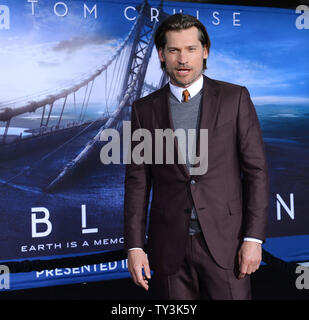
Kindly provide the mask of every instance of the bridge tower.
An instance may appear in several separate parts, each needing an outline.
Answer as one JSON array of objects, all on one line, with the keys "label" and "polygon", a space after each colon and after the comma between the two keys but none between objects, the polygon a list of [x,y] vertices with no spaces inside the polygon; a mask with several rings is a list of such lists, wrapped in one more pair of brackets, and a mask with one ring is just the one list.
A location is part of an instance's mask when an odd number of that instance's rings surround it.
[{"label": "bridge tower", "polygon": [[[154,47],[154,34],[159,24],[169,15],[162,11],[163,4],[161,0],[158,10],[159,14],[155,17],[151,17],[152,9],[146,0],[143,4],[136,8],[139,12],[138,19],[135,31],[135,36],[132,42],[132,48],[125,74],[121,95],[123,97],[127,88],[136,80],[133,91],[130,95],[128,102],[128,105],[125,109],[125,118],[129,115],[132,103],[141,96],[148,64]],[[161,78],[165,80],[165,77]]]}]

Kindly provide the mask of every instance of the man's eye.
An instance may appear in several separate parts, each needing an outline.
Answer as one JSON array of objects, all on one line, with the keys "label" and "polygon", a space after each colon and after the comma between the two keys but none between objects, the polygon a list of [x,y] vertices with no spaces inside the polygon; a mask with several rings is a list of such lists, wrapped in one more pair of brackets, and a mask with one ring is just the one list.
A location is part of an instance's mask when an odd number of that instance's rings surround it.
[{"label": "man's eye", "polygon": [[195,51],[197,49],[194,47],[189,48],[190,51]]}]

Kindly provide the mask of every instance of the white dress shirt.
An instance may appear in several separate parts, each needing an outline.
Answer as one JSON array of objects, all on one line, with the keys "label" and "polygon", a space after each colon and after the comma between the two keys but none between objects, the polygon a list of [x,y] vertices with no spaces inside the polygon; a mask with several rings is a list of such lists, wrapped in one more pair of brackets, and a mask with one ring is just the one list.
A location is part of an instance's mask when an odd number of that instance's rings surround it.
[{"label": "white dress shirt", "polygon": [[174,85],[170,82],[169,83],[170,89],[172,93],[177,99],[180,102],[184,101],[183,100],[183,92],[184,90],[188,90],[190,95],[189,98],[189,99],[194,97],[203,87],[203,76],[200,76],[197,80],[188,87],[186,88],[179,87]]}]

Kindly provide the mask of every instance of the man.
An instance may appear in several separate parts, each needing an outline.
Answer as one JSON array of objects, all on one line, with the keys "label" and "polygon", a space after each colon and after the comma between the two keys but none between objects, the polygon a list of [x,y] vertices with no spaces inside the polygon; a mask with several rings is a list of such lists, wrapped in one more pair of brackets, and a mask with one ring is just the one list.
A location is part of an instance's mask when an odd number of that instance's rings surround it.
[{"label": "man", "polygon": [[[134,102],[132,109],[132,132],[141,128],[149,130],[154,138],[156,129],[183,129],[188,133],[188,129],[208,130],[208,164],[206,172],[191,174],[191,164],[186,158],[186,164],[180,162],[175,151],[176,164],[136,163],[128,164],[126,168],[125,189],[125,247],[128,251],[128,268],[135,283],[145,289],[154,286],[162,299],[251,299],[250,275],[258,269],[261,261],[261,244],[265,239],[268,202],[268,178],[264,147],[258,119],[247,89],[241,86],[211,79],[203,75],[210,46],[210,42],[206,29],[197,19],[189,15],[177,14],[166,19],[158,28],[155,37],[155,41],[161,65],[166,71],[170,79],[169,84],[155,92]],[[152,188],[152,195],[147,248],[148,257],[143,249],[146,235],[147,213],[149,197]],[[197,141],[197,156],[200,149],[200,142],[205,143],[198,134]],[[154,271],[153,279],[149,282],[151,276],[150,269]],[[138,142],[132,141],[132,150]],[[151,148],[156,149],[154,141]]]}]

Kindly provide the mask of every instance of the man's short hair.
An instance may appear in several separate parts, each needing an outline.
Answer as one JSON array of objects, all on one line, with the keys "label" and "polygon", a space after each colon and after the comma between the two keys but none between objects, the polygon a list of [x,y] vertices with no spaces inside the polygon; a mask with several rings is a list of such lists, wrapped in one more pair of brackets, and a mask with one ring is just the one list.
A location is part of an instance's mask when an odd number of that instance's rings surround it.
[{"label": "man's short hair", "polygon": [[[199,40],[204,48],[205,45],[209,54],[210,46],[210,39],[208,35],[207,31],[205,27],[199,20],[194,17],[190,15],[179,13],[181,14],[175,14],[170,16],[162,22],[156,31],[155,36],[155,43],[157,50],[165,48],[166,42],[166,32],[171,31],[178,31],[191,28],[192,27],[196,27],[199,32]],[[207,69],[206,60],[204,58],[203,65],[203,70]],[[165,62],[161,62],[161,68],[165,70]]]}]

